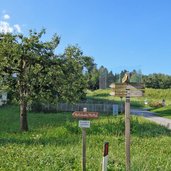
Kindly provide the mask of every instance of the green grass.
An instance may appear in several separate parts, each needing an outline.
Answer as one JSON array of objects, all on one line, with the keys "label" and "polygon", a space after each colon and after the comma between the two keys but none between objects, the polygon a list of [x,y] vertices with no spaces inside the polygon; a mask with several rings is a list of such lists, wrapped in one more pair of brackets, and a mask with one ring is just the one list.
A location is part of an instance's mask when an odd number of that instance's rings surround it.
[{"label": "green grass", "polygon": [[[158,116],[165,117],[171,119],[171,99],[170,101],[171,93],[171,89],[156,89],[146,88],[145,91],[144,97],[136,98],[131,98],[131,107],[134,108],[147,108],[151,111],[156,113]],[[88,91],[87,97],[89,99],[97,101],[100,100],[104,102],[113,102],[119,104],[120,104],[121,100],[119,97],[114,97],[109,95],[109,94],[111,91],[111,89],[106,89],[104,90]],[[152,104],[161,104],[163,98],[166,102],[166,107],[161,107],[155,108],[154,106],[150,106],[150,102]],[[145,99],[147,99],[149,105],[145,105],[144,102]],[[125,100],[123,97],[123,101]]]},{"label": "green grass", "polygon": [[[109,94],[111,91],[111,89],[103,89],[105,90],[98,89],[100,90],[92,91],[88,91],[87,96],[88,100],[90,100],[98,102],[113,103],[121,104],[119,103],[121,103],[121,98],[120,97],[116,97],[112,96]],[[137,98],[131,98],[131,106],[133,106],[135,108],[144,107],[144,97],[139,97]],[[122,100],[123,101],[126,99],[124,98]]]},{"label": "green grass", "polygon": [[158,89],[146,88],[145,91],[145,97],[151,100],[157,100],[162,101],[162,99],[165,99],[167,104],[168,103],[171,101],[171,99],[170,101],[171,93],[171,89]]},{"label": "green grass", "polygon": [[[161,103],[164,98],[166,102],[166,105],[171,105],[171,98],[170,100],[171,94],[171,89],[158,89],[146,88],[145,91],[144,96],[142,97],[135,98],[131,97],[131,107],[136,108],[150,108],[150,106],[149,105],[145,105],[144,102],[146,99],[148,102],[148,104],[152,103],[157,102]],[[94,91],[88,91],[87,96],[88,99],[93,101],[100,101],[108,103],[109,102],[118,103],[118,105],[121,101],[122,100],[118,97],[110,96],[109,93],[113,90],[109,89],[99,90],[101,89]],[[122,99],[125,100],[125,98]]]},{"label": "green grass", "polygon": [[153,112],[157,113],[158,116],[165,117],[171,119],[171,106],[165,106],[167,107],[163,107],[151,110]]},{"label": "green grass", "polygon": [[[0,164],[0,170],[5,171],[14,171],[18,170],[23,171],[35,171],[81,171],[81,130],[78,126],[78,121],[73,119],[70,113],[51,113],[47,114],[41,113],[28,113],[30,132],[21,133],[19,130],[19,118],[18,109],[14,106],[9,106],[7,107],[0,108]],[[171,161],[171,150],[170,146],[171,142],[171,132],[165,128],[145,120],[142,118],[132,117],[131,122],[131,167],[132,171],[154,171],[152,170],[170,171]],[[123,116],[114,117],[110,116],[100,115],[101,118],[91,121],[91,128],[87,129],[87,171],[100,171],[101,169],[103,143],[109,140],[109,158],[108,171],[125,171],[124,135],[124,120]]]}]

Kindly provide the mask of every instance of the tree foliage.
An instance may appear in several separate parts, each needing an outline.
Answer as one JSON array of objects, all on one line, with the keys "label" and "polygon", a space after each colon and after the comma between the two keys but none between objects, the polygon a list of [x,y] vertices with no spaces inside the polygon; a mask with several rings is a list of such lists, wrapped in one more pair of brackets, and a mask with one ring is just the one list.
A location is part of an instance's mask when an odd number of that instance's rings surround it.
[{"label": "tree foliage", "polygon": [[27,107],[28,101],[35,97],[46,89],[48,85],[48,77],[51,73],[49,71],[50,66],[55,62],[52,59],[53,54],[55,49],[59,42],[59,37],[55,35],[50,42],[42,42],[41,39],[42,35],[45,34],[45,29],[40,32],[33,32],[31,29],[28,37],[21,34],[16,34],[14,35],[9,33],[7,34],[1,34],[0,49],[0,75],[2,80],[1,84],[8,86],[15,95],[20,105],[20,128],[23,132],[28,130],[27,115]]},{"label": "tree foliage", "polygon": [[14,94],[20,105],[20,127],[22,131],[28,131],[27,116],[27,107],[28,103],[36,100],[43,101],[47,100],[50,101],[66,101],[73,102],[77,101],[81,98],[85,97],[85,89],[87,85],[85,77],[83,73],[83,69],[88,66],[87,61],[90,58],[82,56],[83,52],[79,48],[75,46],[71,46],[67,47],[62,55],[55,55],[54,52],[55,49],[59,43],[60,38],[56,35],[49,41],[43,42],[41,38],[45,34],[45,30],[41,30],[40,32],[34,32],[30,29],[29,35],[25,36],[21,34],[1,34],[0,47],[0,79],[1,87],[4,86]]},{"label": "tree foliage", "polygon": [[155,73],[153,74],[145,75],[143,76],[143,80],[147,88],[163,89],[171,88],[171,76],[165,74],[157,73],[159,74]]},{"label": "tree foliage", "polygon": [[61,86],[58,90],[58,97],[59,101],[71,102],[72,103],[78,101],[82,98],[85,98],[86,93],[85,92],[85,91],[87,87],[87,81],[85,76],[83,73],[84,68],[88,67],[87,66],[87,64],[84,55],[83,57],[83,52],[76,46],[69,46],[65,49],[64,53],[61,58],[62,62],[62,63],[60,66],[62,70],[63,76],[60,78],[64,79],[61,81],[62,85]]},{"label": "tree foliage", "polygon": [[[8,34],[4,35],[0,35],[4,37],[3,38],[0,43],[0,63],[1,78],[3,78],[3,84],[7,85],[15,94],[19,101],[23,100],[27,101],[35,97],[36,99],[37,94],[44,90],[46,88],[45,85],[48,86],[47,83],[48,74],[50,74],[49,69],[54,63],[52,56],[54,55],[54,51],[59,42],[59,37],[55,35],[50,42],[43,42],[40,40],[43,34],[45,34],[45,29],[38,33],[30,30],[29,36],[25,38],[22,34],[16,35]],[[56,65],[56,60],[55,63]]]}]

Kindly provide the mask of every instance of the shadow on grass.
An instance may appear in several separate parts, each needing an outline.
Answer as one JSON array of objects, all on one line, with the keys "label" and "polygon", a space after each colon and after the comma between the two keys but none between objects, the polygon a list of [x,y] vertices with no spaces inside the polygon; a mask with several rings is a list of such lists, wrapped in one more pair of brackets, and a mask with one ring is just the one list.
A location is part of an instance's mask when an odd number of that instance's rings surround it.
[{"label": "shadow on grass", "polygon": [[4,138],[0,138],[0,145],[17,144],[30,145],[44,145],[42,146],[50,145],[63,146],[72,145],[70,144],[74,145],[78,144],[79,139],[77,138],[79,137],[74,136],[70,137],[70,136],[63,135],[60,137],[56,136],[55,138],[55,136],[49,137],[40,137],[42,138],[34,137],[28,137],[24,139],[22,137],[22,135],[18,137],[12,136],[14,137]]},{"label": "shadow on grass", "polygon": [[[114,118],[116,119],[112,119],[110,115],[109,118],[104,119],[107,121],[100,120],[94,121],[93,120],[90,129],[87,129],[87,134],[90,135],[100,135],[119,136],[124,136],[125,132],[125,121],[123,116],[119,116]],[[131,134],[135,136],[142,137],[148,137],[167,136],[171,136],[171,131],[166,128],[163,126],[158,125],[152,122],[146,121],[141,121],[138,117],[134,116],[131,120]],[[72,127],[69,125],[66,126],[66,127],[68,131],[73,134],[76,133],[77,130]]]},{"label": "shadow on grass", "polygon": [[[49,145],[66,146],[71,144],[76,145],[81,142],[81,130],[78,126],[78,120],[72,118],[71,113],[49,114],[45,114],[39,113],[35,114],[31,113],[29,117],[30,121],[30,125],[31,131],[25,133],[10,131],[9,130],[1,132],[0,137],[0,145],[11,144],[39,145]],[[93,135],[98,136],[109,136],[124,137],[125,125],[124,116],[116,116],[118,117],[111,116],[101,115],[99,119],[95,119],[91,121],[91,127],[87,129],[87,135],[89,136]],[[164,127],[151,122],[145,120],[134,115],[131,120],[131,135],[139,137],[148,137],[171,136],[171,131]],[[12,130],[12,127],[9,129]]]},{"label": "shadow on grass", "polygon": [[109,95],[109,93],[100,93],[102,94],[97,94],[93,96],[95,97],[108,97]]},{"label": "shadow on grass", "polygon": [[[103,99],[98,98],[98,96],[101,97],[101,94],[100,95],[96,95],[92,98],[93,97],[88,97],[87,99],[87,103],[88,103],[90,102],[95,104],[95,103],[99,104],[97,103],[107,104],[111,104],[115,103],[113,104],[118,104],[120,105],[122,103],[124,104],[125,103],[125,99],[122,99],[122,100],[118,98],[119,99],[105,99],[101,98]],[[131,100],[131,107],[136,108],[143,108],[144,106],[144,101],[141,101]],[[105,92],[103,95],[102,93],[102,97],[106,97],[108,96]]]},{"label": "shadow on grass", "polygon": [[159,116],[166,117],[170,116],[171,118],[171,109],[162,109],[162,111],[153,111]]},{"label": "shadow on grass", "polygon": [[[0,145],[13,144],[34,145],[51,145],[66,146],[70,144],[74,144],[75,145],[77,144],[79,140],[77,135],[67,134],[70,133],[66,131],[66,124],[70,124],[75,128],[73,125],[75,121],[72,117],[71,113],[40,113],[28,113],[29,131],[27,132],[20,132],[19,127],[19,116],[17,112],[12,114],[10,112],[6,112],[4,115],[3,122],[1,119],[0,124]],[[76,127],[78,132],[78,127]]]},{"label": "shadow on grass", "polygon": [[[65,124],[65,122],[69,121],[73,121],[72,114],[67,112],[55,113],[35,113],[31,112],[29,113],[28,114],[28,122],[29,130],[41,129],[43,127],[58,127]],[[19,122],[19,113],[17,112],[15,113],[9,112],[6,114],[2,114],[1,117],[2,115],[0,122],[0,133],[13,133],[20,132],[19,127],[20,127]]]}]

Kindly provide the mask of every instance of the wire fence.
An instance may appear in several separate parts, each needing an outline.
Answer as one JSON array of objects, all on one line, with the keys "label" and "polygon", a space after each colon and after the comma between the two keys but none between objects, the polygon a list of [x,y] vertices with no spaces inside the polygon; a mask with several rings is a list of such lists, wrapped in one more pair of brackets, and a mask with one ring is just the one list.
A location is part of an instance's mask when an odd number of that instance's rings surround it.
[{"label": "wire fence", "polygon": [[33,111],[52,112],[66,112],[81,111],[84,109],[82,108],[87,108],[87,111],[93,112],[108,113],[112,113],[113,111],[113,104],[109,103],[98,104],[90,103],[80,103],[72,104],[66,103],[50,104],[42,104],[44,103],[40,104],[41,103],[32,105],[31,110]]}]

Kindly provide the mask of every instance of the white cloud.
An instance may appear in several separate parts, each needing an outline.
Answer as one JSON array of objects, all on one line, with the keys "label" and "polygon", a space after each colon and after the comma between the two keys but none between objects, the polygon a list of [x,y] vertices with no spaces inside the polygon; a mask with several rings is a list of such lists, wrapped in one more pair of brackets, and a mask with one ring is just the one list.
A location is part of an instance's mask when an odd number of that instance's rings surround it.
[{"label": "white cloud", "polygon": [[5,33],[19,32],[20,34],[21,30],[21,26],[18,24],[10,25],[10,23],[5,20],[9,20],[10,18],[10,16],[6,13],[4,13],[3,18],[4,19],[0,21],[0,32],[4,33],[7,34]]},{"label": "white cloud", "polygon": [[10,26],[10,25],[8,22],[4,21],[0,21],[0,32],[2,32],[6,34],[6,33],[19,32],[20,33],[21,32],[21,28],[19,24],[15,24],[14,26]]},{"label": "white cloud", "polygon": [[17,24],[14,25],[14,30],[20,33],[21,31],[21,27]]},{"label": "white cloud", "polygon": [[4,20],[6,20],[10,19],[10,16],[7,14],[6,13],[3,17]]},{"label": "white cloud", "polygon": [[5,34],[9,32],[9,33],[13,32],[14,28],[13,30],[13,26],[12,28],[9,23],[4,21],[0,21],[0,32],[6,33]]}]

